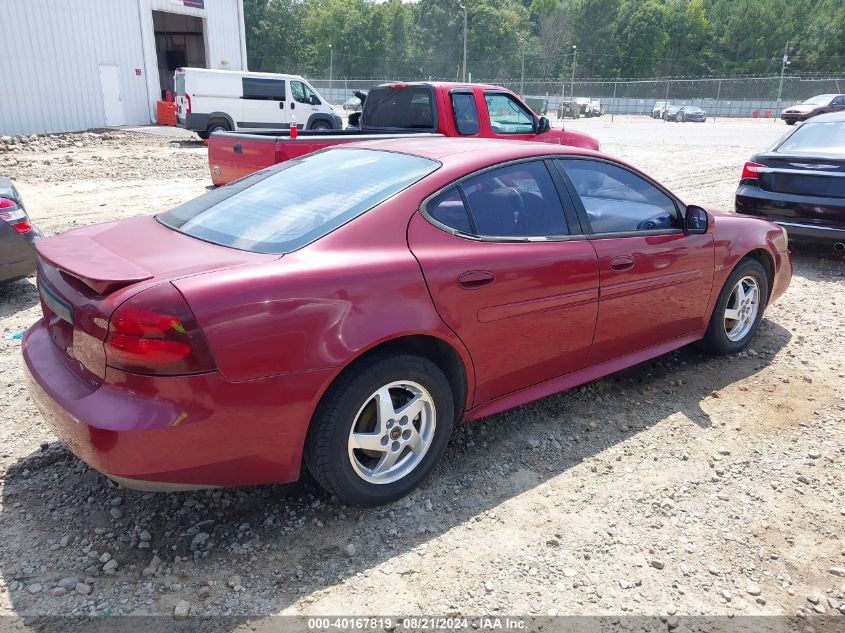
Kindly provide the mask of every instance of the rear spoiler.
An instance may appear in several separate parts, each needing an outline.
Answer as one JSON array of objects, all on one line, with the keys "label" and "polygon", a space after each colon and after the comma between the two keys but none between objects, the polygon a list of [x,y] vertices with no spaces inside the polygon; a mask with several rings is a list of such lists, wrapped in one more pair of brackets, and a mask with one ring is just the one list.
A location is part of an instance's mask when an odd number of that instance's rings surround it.
[{"label": "rear spoiler", "polygon": [[153,278],[152,274],[104,247],[94,240],[84,236],[64,235],[59,239],[53,237],[43,238],[34,244],[39,257],[58,270],[75,278],[99,294],[103,294],[134,283]]}]

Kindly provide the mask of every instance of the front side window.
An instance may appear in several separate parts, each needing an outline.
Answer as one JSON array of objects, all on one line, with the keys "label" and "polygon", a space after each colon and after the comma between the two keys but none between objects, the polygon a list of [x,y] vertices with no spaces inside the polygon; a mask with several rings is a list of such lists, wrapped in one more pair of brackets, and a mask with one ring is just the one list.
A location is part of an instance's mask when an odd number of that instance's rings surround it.
[{"label": "front side window", "polygon": [[477,109],[474,96],[470,93],[452,93],[451,98],[452,106],[454,114],[456,128],[461,135],[473,135],[479,133],[479,122]]},{"label": "front side window", "polygon": [[295,81],[291,81],[291,92],[294,100],[300,103],[317,105],[320,103],[316,93],[312,90],[303,82],[293,80]]},{"label": "front side window", "polygon": [[833,99],[831,105],[840,106],[841,106],[845,105],[845,96],[838,96]]},{"label": "front side window", "polygon": [[494,133],[503,134],[525,134],[534,132],[534,116],[510,95],[502,93],[486,93],[485,96],[491,127]]},{"label": "front side window", "polygon": [[345,148],[336,148],[313,153],[266,169],[208,193],[157,216],[158,221],[169,227],[196,238],[224,246],[261,253],[283,253],[295,250],[327,234],[428,175],[439,167],[439,163],[429,159],[393,152]]},{"label": "front side window", "polygon": [[680,229],[681,225],[674,202],[669,196],[648,181],[626,169],[603,161],[579,159],[559,159],[558,163],[569,177],[584,207],[594,233],[612,233]]},{"label": "front side window", "polygon": [[243,95],[244,99],[253,100],[264,100],[285,101],[285,81],[272,79],[245,77],[242,79]]},{"label": "front side window", "polygon": [[[506,238],[550,238],[564,236],[570,233],[556,188],[546,167],[542,160],[511,165],[488,171],[465,180],[460,185],[469,208],[469,222],[475,234],[481,237]],[[461,217],[456,209],[454,218]]]}]

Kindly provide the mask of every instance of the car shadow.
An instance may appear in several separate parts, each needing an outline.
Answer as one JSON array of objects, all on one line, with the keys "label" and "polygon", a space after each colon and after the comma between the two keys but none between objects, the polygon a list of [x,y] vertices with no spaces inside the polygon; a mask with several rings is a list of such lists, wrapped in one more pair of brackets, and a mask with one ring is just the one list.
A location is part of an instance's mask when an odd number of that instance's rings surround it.
[{"label": "car shadow", "polygon": [[791,242],[789,246],[793,256],[794,274],[801,276],[814,281],[829,281],[833,278],[845,276],[845,251],[838,251],[834,249],[831,243]]},{"label": "car shadow", "polygon": [[39,297],[37,288],[35,284],[35,277],[31,277],[11,282],[0,283],[0,319],[8,317],[14,314],[32,307],[39,303]]},{"label": "car shadow", "polygon": [[[194,614],[236,616],[218,619],[214,630],[233,630],[247,618],[275,614],[334,585],[353,580],[356,574],[384,565],[402,576],[413,572],[406,559],[432,539],[565,472],[585,460],[679,414],[701,427],[713,424],[701,403],[726,387],[759,373],[790,340],[790,332],[770,320],[764,320],[750,350],[730,357],[713,357],[692,345],[587,385],[457,428],[444,458],[430,478],[408,497],[381,509],[346,508],[320,489],[306,473],[296,484],[172,494],[153,494],[117,489],[104,477],[83,464],[58,442],[17,461],[6,473],[0,493],[0,575],[14,613],[21,616],[111,614],[140,613],[122,605],[135,603],[144,612],[171,615],[178,599],[189,600]],[[91,595],[51,595],[59,580],[73,575],[91,587]],[[120,565],[112,574],[103,572],[107,553]],[[678,455],[688,448],[679,444]]]}]

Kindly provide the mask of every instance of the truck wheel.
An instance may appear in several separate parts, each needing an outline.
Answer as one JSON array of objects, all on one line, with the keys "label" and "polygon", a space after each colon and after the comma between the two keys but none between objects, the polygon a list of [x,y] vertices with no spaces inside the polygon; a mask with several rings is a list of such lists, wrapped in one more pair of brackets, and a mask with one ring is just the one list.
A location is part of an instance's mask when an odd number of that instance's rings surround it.
[{"label": "truck wheel", "polygon": [[224,132],[231,131],[231,127],[227,121],[219,119],[215,119],[210,122],[206,130],[206,138],[210,137],[211,134],[215,132]]},{"label": "truck wheel", "polygon": [[326,121],[322,120],[316,120],[312,125],[310,129],[313,130],[329,130],[333,128],[329,125]]},{"label": "truck wheel", "polygon": [[391,502],[407,494],[429,474],[445,451],[454,421],[454,402],[449,382],[439,367],[427,358],[409,354],[382,354],[363,361],[353,371],[342,374],[326,392],[312,419],[305,445],[304,456],[309,470],[324,489],[337,496],[342,503],[361,506],[375,506]]}]

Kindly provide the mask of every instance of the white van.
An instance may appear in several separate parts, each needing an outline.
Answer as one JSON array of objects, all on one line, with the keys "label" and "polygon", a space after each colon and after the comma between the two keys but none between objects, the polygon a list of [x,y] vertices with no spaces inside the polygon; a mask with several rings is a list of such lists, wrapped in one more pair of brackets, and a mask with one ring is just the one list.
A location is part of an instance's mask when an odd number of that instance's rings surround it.
[{"label": "white van", "polygon": [[294,117],[298,129],[319,130],[342,129],[342,119],[305,79],[295,75],[188,68],[180,68],[175,71],[174,80],[177,126],[196,131],[201,138],[207,138],[213,131],[231,131],[265,129],[280,130],[289,128]]}]

